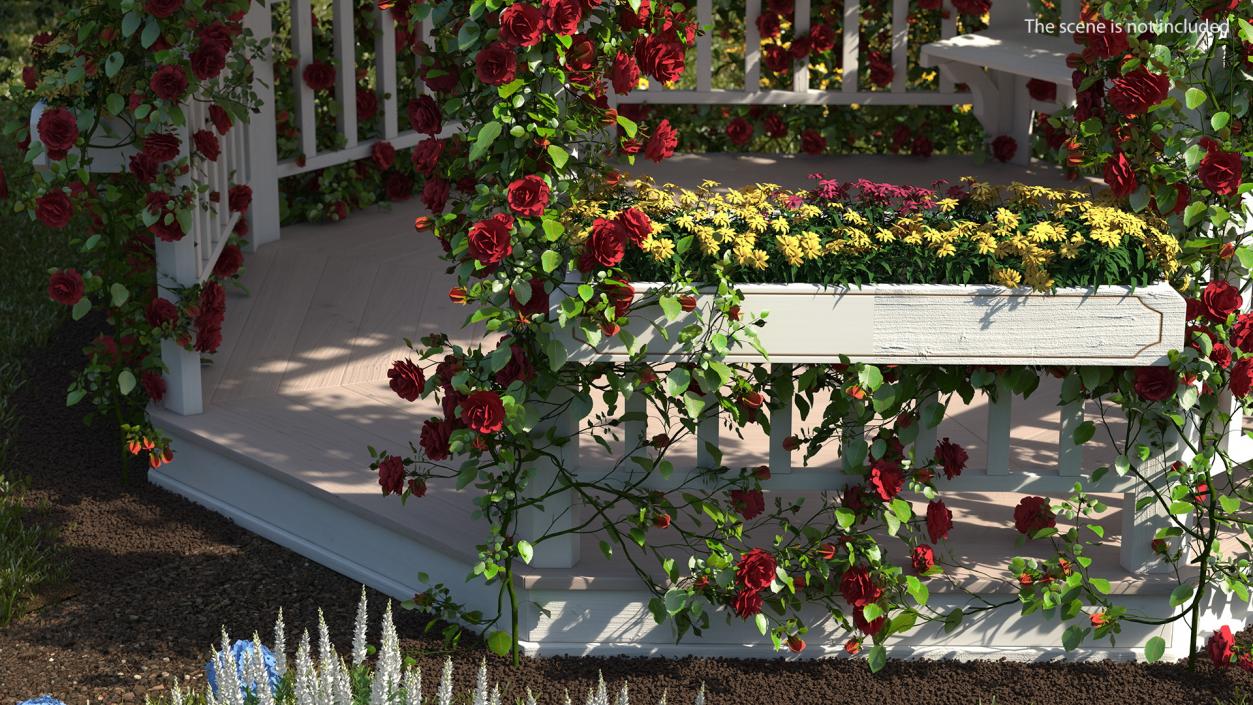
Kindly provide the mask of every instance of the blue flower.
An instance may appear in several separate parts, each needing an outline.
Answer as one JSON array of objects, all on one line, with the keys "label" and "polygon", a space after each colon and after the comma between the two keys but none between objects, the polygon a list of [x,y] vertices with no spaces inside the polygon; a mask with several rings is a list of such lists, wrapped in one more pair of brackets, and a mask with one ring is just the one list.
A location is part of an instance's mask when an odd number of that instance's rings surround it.
[{"label": "blue flower", "polygon": [[43,695],[24,701],[17,705],[66,705],[63,702],[49,695]]},{"label": "blue flower", "polygon": [[[245,655],[254,652],[254,642],[249,640],[237,640],[232,644],[231,649],[236,665],[236,670],[241,682],[241,691],[245,698],[252,692],[250,686],[245,677]],[[271,693],[276,690],[280,681],[280,677],[277,671],[275,657],[267,647],[261,645],[261,655],[265,670],[268,677]],[[220,652],[215,651],[214,656],[205,666],[206,679],[214,695],[219,697],[215,668]],[[52,703],[36,703],[32,700],[33,705],[55,705]]]}]

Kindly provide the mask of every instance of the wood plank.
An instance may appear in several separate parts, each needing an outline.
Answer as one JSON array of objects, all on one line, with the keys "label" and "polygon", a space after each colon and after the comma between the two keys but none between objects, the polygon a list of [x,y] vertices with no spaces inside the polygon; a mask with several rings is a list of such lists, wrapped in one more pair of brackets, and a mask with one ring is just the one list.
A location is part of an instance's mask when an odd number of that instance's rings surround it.
[{"label": "wood plank", "polygon": [[314,91],[303,82],[302,71],[314,60],[313,45],[313,31],[312,27],[313,15],[311,0],[292,0],[292,48],[295,61],[292,71],[293,90],[296,94],[295,111],[301,154],[308,159],[316,156],[316,124]]},{"label": "wood plank", "polygon": [[351,353],[351,348],[346,344],[356,333],[364,316],[371,284],[378,275],[381,258],[358,255],[325,268],[316,286],[279,386],[279,393],[339,385],[343,381],[344,367]]},{"label": "wood plank", "polygon": [[203,380],[204,398],[207,404],[213,400],[216,388],[226,371],[229,361],[240,341],[248,335],[248,320],[266,279],[271,270],[277,254],[277,246],[270,246],[249,254],[246,259],[241,281],[248,294],[228,288],[226,313],[223,325],[223,341],[217,352],[208,358],[212,361],[203,368]]}]

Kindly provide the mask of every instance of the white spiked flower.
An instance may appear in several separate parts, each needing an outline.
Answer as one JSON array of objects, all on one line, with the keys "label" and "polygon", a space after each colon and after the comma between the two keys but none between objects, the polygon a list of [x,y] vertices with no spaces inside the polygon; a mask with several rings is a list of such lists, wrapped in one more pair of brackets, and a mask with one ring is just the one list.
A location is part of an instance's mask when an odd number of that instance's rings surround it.
[{"label": "white spiked flower", "polygon": [[667,691],[663,688],[663,692],[659,701],[658,705],[666,705]]},{"label": "white spiked flower", "polygon": [[389,705],[400,685],[403,665],[398,636],[394,625],[391,601],[389,599],[382,619],[381,632],[381,646],[374,676],[371,692],[371,705]]},{"label": "white spiked flower", "polygon": [[445,663],[438,688],[436,700],[436,705],[451,705],[453,692],[453,665],[451,657],[447,657]]},{"label": "white spiked flower", "polygon": [[694,702],[694,705],[705,705],[705,684],[702,682],[699,690]]},{"label": "white spiked flower", "polygon": [[171,705],[183,705],[183,695],[177,679],[175,679],[171,693]]},{"label": "white spiked flower", "polygon": [[501,705],[501,695],[499,683],[493,685],[493,686],[489,700],[489,705]]},{"label": "white spiked flower", "polygon": [[594,705],[610,705],[607,689],[602,673],[598,671],[598,683],[595,696]]},{"label": "white spiked flower", "polygon": [[263,649],[259,635],[254,633],[251,650],[245,652],[247,684],[254,694],[258,705],[275,705],[274,694],[271,688],[269,674],[266,668]]},{"label": "white spiked flower", "polygon": [[332,701],[333,705],[353,705],[354,702],[352,690],[352,682],[348,667],[342,659],[340,659],[337,668],[333,670],[334,676],[334,696]]},{"label": "white spiked flower", "polygon": [[629,699],[628,686],[626,682],[624,682],[618,694],[615,705],[629,705]]},{"label": "white spiked flower", "polygon": [[537,703],[531,689],[527,686],[525,705],[537,705]]},{"label": "white spiked flower", "polygon": [[287,650],[284,619],[282,607],[280,607],[278,613],[274,629],[274,646],[273,653],[275,660],[275,670],[281,676],[285,675],[287,670]]},{"label": "white spiked flower", "polygon": [[312,659],[309,633],[306,629],[302,634],[296,653],[295,666],[295,673],[293,687],[297,705],[316,705],[318,697],[317,676]]},{"label": "white spiked flower", "polygon": [[410,668],[405,675],[404,687],[406,696],[405,701],[405,705],[422,705],[422,674],[420,668]]},{"label": "white spiked flower", "polygon": [[364,663],[366,657],[368,608],[366,590],[363,584],[354,626],[351,659],[351,663],[354,667]]},{"label": "white spiked flower", "polygon": [[488,686],[486,664],[485,658],[480,661],[480,667],[477,674],[476,685],[472,699],[472,705],[488,705]]}]

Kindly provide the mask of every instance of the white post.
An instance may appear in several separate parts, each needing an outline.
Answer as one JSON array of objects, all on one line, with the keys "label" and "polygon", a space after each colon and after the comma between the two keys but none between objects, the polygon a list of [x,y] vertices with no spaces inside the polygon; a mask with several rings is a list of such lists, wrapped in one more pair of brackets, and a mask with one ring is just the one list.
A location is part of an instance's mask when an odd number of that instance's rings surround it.
[{"label": "white post", "polygon": [[[1168,564],[1158,558],[1152,548],[1151,542],[1156,531],[1170,523],[1165,509],[1156,498],[1140,511],[1136,509],[1136,503],[1143,498],[1152,495],[1152,490],[1145,482],[1161,488],[1164,474],[1171,463],[1180,457],[1181,444],[1175,431],[1169,428],[1160,451],[1138,467],[1146,481],[1136,483],[1134,487],[1123,495],[1122,518],[1122,542],[1120,548],[1120,562],[1123,568],[1130,572],[1154,572],[1168,569]],[[1135,461],[1135,446],[1149,435],[1142,427],[1139,434],[1125,449],[1126,454]]]},{"label": "white post", "polygon": [[773,407],[770,412],[769,466],[772,476],[790,473],[792,469],[791,452],[784,447],[784,443],[788,437],[792,435],[794,388],[792,377],[793,371],[791,364],[772,364],[772,373],[774,380],[775,397],[770,400]]},{"label": "white post", "polygon": [[275,111],[274,73],[272,49],[268,44],[272,34],[272,18],[268,0],[252,4],[245,20],[245,25],[257,39],[267,42],[263,55],[253,62],[253,87],[260,101],[260,112],[253,114],[248,124],[239,128],[247,130],[246,169],[247,181],[252,190],[252,204],[247,215],[250,233],[248,240],[249,251],[254,251],[261,245],[278,240],[280,236],[279,197],[277,166],[277,137]]},{"label": "white post", "polygon": [[[166,370],[163,376],[167,387],[163,402],[165,409],[180,415],[192,415],[203,413],[202,384],[199,353],[185,349],[175,341],[167,339],[162,341],[161,354]],[[176,302],[180,299],[175,289],[196,284],[199,279],[197,240],[196,233],[184,233],[183,239],[171,243],[155,238],[156,275],[159,295]],[[190,154],[190,130],[184,129],[181,142],[181,158]],[[191,176],[185,175],[180,178],[186,181]]]},{"label": "white post", "polygon": [[987,433],[987,475],[1005,475],[1009,472],[1010,439],[1012,424],[1012,414],[1013,396],[1007,378],[1003,375],[998,375],[995,390],[995,399],[989,394]]},{"label": "white post", "polygon": [[[578,524],[576,496],[573,491],[556,489],[559,472],[553,461],[542,459],[531,468],[525,495],[529,497],[547,496],[540,506],[527,507],[518,513],[518,538],[530,541],[534,546],[534,553],[529,565],[536,568],[571,568],[578,562],[580,555],[580,533],[568,533],[535,542],[546,534],[569,530]],[[549,429],[554,429],[557,437],[570,439],[564,446],[549,448],[543,440],[536,441],[559,459],[560,464],[572,474],[576,474],[579,452],[577,433],[580,419],[567,410],[556,418],[540,424],[533,431],[537,439],[542,439]],[[555,395],[549,399],[560,406],[569,397],[564,393],[560,398]]]}]

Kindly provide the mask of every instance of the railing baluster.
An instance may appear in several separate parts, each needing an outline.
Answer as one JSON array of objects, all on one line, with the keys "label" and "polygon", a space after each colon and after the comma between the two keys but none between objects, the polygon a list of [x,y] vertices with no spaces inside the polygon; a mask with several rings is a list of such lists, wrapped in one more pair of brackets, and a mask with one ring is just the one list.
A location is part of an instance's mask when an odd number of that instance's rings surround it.
[{"label": "railing baluster", "polygon": [[784,442],[792,433],[793,399],[792,364],[773,364],[771,370],[774,381],[775,398],[770,400],[773,406],[770,413],[769,466],[772,476],[791,472],[792,466],[791,451],[784,448]]},{"label": "railing baluster", "polygon": [[721,460],[715,457],[715,451],[719,446],[719,431],[720,409],[717,403],[717,397],[713,395],[705,395],[707,405],[698,421],[697,430],[697,447],[696,460],[698,468],[715,468],[722,464]]},{"label": "railing baluster", "polygon": [[337,118],[337,126],[344,138],[346,147],[353,147],[358,141],[356,106],[356,71],[353,5],[354,0],[334,0],[333,11],[333,49],[337,64],[335,95],[340,109]]},{"label": "railing baluster", "polygon": [[938,432],[938,425],[934,427],[928,427],[925,421],[927,415],[926,410],[939,404],[939,394],[934,392],[919,400],[918,409],[918,432],[914,445],[914,455],[915,467],[919,467],[931,461],[934,455]]},{"label": "railing baluster", "polygon": [[[841,459],[847,469],[848,456],[856,454],[866,460],[867,454],[865,450],[865,430],[864,425],[860,423],[860,407],[857,410],[846,415],[842,421],[840,455]],[[860,406],[860,402],[853,402],[855,406]],[[859,445],[861,449],[855,450]]]},{"label": "railing baluster", "polygon": [[854,92],[858,90],[859,80],[860,24],[860,8],[858,0],[845,0],[844,8],[842,48],[842,70],[841,91],[846,92]]},{"label": "railing baluster", "polygon": [[647,443],[647,435],[648,430],[647,419],[647,399],[643,392],[636,392],[625,401],[624,412],[634,418],[627,419],[624,423],[624,445],[627,451],[632,451],[642,443]]},{"label": "railing baluster", "polygon": [[[702,32],[697,39],[696,49],[697,53],[696,68],[696,77],[697,91],[708,94],[712,89],[712,39],[711,32]],[[700,27],[712,26],[713,21],[712,0],[697,0],[697,22]]]},{"label": "railing baluster", "polygon": [[1007,380],[1002,376],[997,377],[994,400],[989,394],[987,434],[987,475],[1001,475],[1008,474],[1012,409],[1012,394]]},{"label": "railing baluster", "polygon": [[395,24],[390,10],[376,9],[377,29],[375,40],[376,88],[382,110],[382,138],[389,140],[395,138],[398,133],[397,80],[397,69],[395,33]]},{"label": "railing baluster", "polygon": [[745,22],[744,26],[745,42],[745,90],[751,93],[760,90],[760,73],[761,41],[756,21],[761,11],[761,0],[746,0]]},{"label": "railing baluster", "polygon": [[267,3],[252,3],[244,21],[257,40],[263,42],[262,53],[253,64],[253,88],[261,103],[260,111],[252,115],[248,124],[237,127],[244,132],[243,147],[246,157],[242,162],[246,176],[240,180],[249,184],[253,193],[253,204],[248,212],[249,224],[248,247],[252,250],[279,237],[279,202],[277,169],[278,165],[276,132],[275,89],[273,55],[275,48],[271,44],[273,20]]},{"label": "railing baluster", "polygon": [[1074,431],[1084,422],[1084,400],[1080,398],[1061,406],[1061,414],[1059,430],[1058,470],[1060,476],[1078,476],[1082,473],[1083,453],[1083,446],[1074,442]]},{"label": "railing baluster", "polygon": [[[809,0],[795,0],[793,28],[793,37],[807,37],[810,27],[811,4]],[[808,92],[810,84],[810,59],[807,53],[799,65],[795,69],[793,79],[793,91],[800,93]]]},{"label": "railing baluster", "polygon": [[907,47],[909,26],[907,22],[909,9],[907,0],[893,0],[891,27],[892,37],[891,62],[894,70],[891,86],[891,92],[905,92],[909,70]]},{"label": "railing baluster", "polygon": [[[1184,446],[1172,424],[1166,433],[1160,453],[1139,464],[1139,470],[1145,481],[1137,481],[1130,491],[1123,494],[1120,563],[1123,568],[1131,572],[1153,572],[1169,570],[1169,565],[1160,561],[1152,550],[1152,540],[1157,530],[1169,524],[1169,520],[1158,500],[1138,511],[1136,505],[1141,498],[1153,495],[1149,485],[1159,486],[1168,466],[1174,461],[1184,458],[1182,451]],[[1195,438],[1197,431],[1189,414],[1189,422],[1184,429],[1184,433]],[[1142,441],[1138,434],[1128,445],[1127,452],[1133,454],[1132,449]],[[1174,544],[1174,548],[1178,548],[1178,539],[1170,539]],[[1137,457],[1132,462],[1139,462]]]},{"label": "railing baluster", "polygon": [[[956,12],[951,4],[951,0],[944,0],[941,6],[941,39],[946,39],[956,36]],[[946,76],[941,73],[939,84],[939,91],[946,94],[955,92],[954,83]]]},{"label": "railing baluster", "polygon": [[293,54],[296,60],[293,72],[293,87],[296,93],[295,110],[301,153],[306,159],[316,155],[316,123],[314,91],[303,82],[302,71],[314,60],[311,0],[292,0],[292,34]]}]

